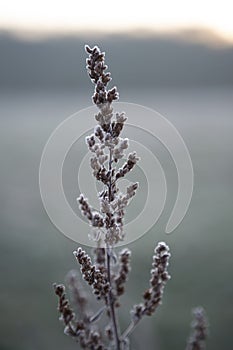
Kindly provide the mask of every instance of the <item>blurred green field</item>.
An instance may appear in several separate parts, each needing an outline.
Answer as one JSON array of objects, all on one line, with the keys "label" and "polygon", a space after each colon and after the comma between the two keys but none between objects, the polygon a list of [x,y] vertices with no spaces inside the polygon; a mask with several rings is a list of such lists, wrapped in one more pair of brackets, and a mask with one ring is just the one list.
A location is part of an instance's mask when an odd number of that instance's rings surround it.
[{"label": "blurred green field", "polygon": [[[164,234],[164,228],[175,200],[176,188],[175,172],[169,159],[161,159],[168,179],[169,198],[163,214],[151,231],[129,246],[132,251],[132,270],[127,290],[128,294],[122,300],[123,307],[122,324],[127,325],[128,310],[135,303],[141,301],[141,294],[147,286],[153,248],[158,240],[164,240],[169,244],[172,254],[170,270],[172,277],[166,288],[163,303],[156,315],[152,318],[145,319],[138,328],[131,340],[132,349],[139,350],[146,346],[148,350],[184,349],[191,319],[190,310],[197,305],[205,306],[210,324],[210,335],[207,348],[213,350],[226,350],[231,348],[232,338],[233,306],[233,282],[232,278],[233,258],[233,187],[232,174],[233,166],[232,157],[233,141],[232,88],[201,88],[181,90],[169,89],[153,91],[121,90],[121,101],[134,102],[156,109],[169,119],[181,133],[189,149],[193,163],[195,180],[193,197],[188,213],[178,228],[170,235]],[[1,234],[0,343],[0,350],[79,349],[77,344],[63,334],[63,329],[58,319],[56,308],[57,301],[52,288],[52,282],[63,282],[66,274],[70,269],[77,268],[72,252],[77,246],[56,230],[45,213],[40,197],[38,181],[38,172],[40,159],[43,148],[50,134],[57,125],[68,116],[80,109],[90,105],[90,92],[81,95],[74,91],[44,91],[2,91],[0,99],[1,131],[1,174]],[[161,152],[160,156],[166,156]]]}]

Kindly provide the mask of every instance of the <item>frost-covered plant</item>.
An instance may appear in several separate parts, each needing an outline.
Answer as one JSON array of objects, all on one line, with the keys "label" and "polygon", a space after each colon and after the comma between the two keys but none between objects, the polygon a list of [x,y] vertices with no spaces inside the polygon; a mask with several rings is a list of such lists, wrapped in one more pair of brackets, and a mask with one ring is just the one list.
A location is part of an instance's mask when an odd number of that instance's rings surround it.
[{"label": "frost-covered plant", "polygon": [[[97,123],[92,134],[85,139],[91,155],[90,164],[94,176],[102,185],[102,190],[98,193],[99,203],[99,211],[93,208],[82,193],[78,199],[79,207],[83,216],[88,220],[92,231],[91,236],[96,243],[92,258],[80,247],[73,253],[80,267],[82,278],[75,272],[68,274],[67,282],[72,294],[72,300],[77,312],[73,311],[66,297],[64,285],[53,284],[59,301],[58,308],[65,327],[64,333],[74,338],[83,349],[101,350],[106,349],[125,350],[130,348],[129,336],[143,317],[152,315],[161,303],[165,285],[170,278],[168,269],[170,254],[169,247],[163,242],[159,242],[155,248],[150,275],[149,288],[144,292],[142,301],[131,309],[131,322],[125,330],[121,329],[118,317],[118,310],[120,306],[120,298],[125,292],[125,286],[130,270],[131,251],[126,247],[117,254],[116,249],[117,243],[124,240],[125,233],[124,228],[124,217],[127,206],[135,195],[139,185],[138,183],[131,184],[124,194],[119,190],[118,181],[131,172],[140,160],[136,152],[125,154],[129,144],[129,139],[120,137],[127,118],[124,112],[114,112],[112,103],[118,100],[119,96],[116,87],[108,90],[107,86],[112,79],[105,63],[105,55],[96,45],[93,49],[86,45],[85,49],[89,56],[87,60],[87,69],[90,79],[96,87],[92,99],[98,110],[95,116]],[[90,312],[88,298],[82,288],[82,279],[91,287],[99,305],[98,311]],[[119,160],[127,159],[123,165],[119,167]],[[194,347],[190,347],[187,349],[200,349]]]},{"label": "frost-covered plant", "polygon": [[193,316],[193,320],[191,324],[192,331],[190,336],[188,340],[186,350],[203,350],[207,347],[205,347],[205,343],[208,333],[208,324],[206,316],[205,311],[202,307],[196,307],[192,312]]}]

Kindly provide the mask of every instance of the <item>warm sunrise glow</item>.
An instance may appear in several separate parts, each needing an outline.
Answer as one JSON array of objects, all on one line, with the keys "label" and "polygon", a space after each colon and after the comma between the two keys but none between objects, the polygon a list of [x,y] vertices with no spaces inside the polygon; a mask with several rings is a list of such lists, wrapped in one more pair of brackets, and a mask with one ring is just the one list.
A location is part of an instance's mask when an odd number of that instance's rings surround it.
[{"label": "warm sunrise glow", "polygon": [[22,32],[28,31],[35,32],[72,32],[90,30],[112,32],[142,28],[150,30],[168,30],[187,28],[200,28],[212,30],[226,39],[233,41],[233,28],[232,13],[229,0],[216,1],[204,0],[181,0],[171,1],[165,0],[156,2],[155,0],[144,0],[138,3],[128,0],[118,0],[114,1],[108,0],[91,0],[87,1],[77,0],[42,0],[38,1],[26,0],[9,0],[1,3],[0,18],[0,29],[11,30]]}]

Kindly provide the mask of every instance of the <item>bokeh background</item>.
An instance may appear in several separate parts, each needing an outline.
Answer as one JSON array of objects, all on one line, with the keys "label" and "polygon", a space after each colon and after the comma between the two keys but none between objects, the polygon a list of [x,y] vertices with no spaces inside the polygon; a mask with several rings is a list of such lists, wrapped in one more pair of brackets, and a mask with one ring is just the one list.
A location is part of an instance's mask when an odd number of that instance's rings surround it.
[{"label": "bokeh background", "polygon": [[[138,103],[155,109],[169,119],[182,135],[190,152],[193,163],[195,180],[193,197],[188,213],[178,228],[169,237],[163,232],[175,199],[177,188],[177,176],[172,161],[160,145],[151,143],[152,150],[158,157],[164,168],[168,184],[168,199],[165,210],[157,224],[143,238],[128,246],[132,251],[132,270],[128,284],[127,295],[123,300],[122,322],[125,327],[129,318],[128,311],[134,303],[140,302],[142,293],[148,284],[153,246],[161,239],[169,244],[172,254],[170,270],[172,277],[166,288],[163,303],[156,315],[143,321],[131,339],[132,349],[184,349],[191,319],[191,309],[198,305],[204,306],[208,315],[210,326],[208,349],[230,349],[232,344],[233,298],[232,270],[233,266],[232,210],[233,206],[232,158],[233,106],[233,27],[229,1],[163,1],[162,5],[148,0],[138,4],[124,1],[112,2],[42,1],[37,2],[19,1],[9,1],[1,4],[0,21],[0,63],[1,173],[1,227],[0,350],[78,349],[77,344],[63,334],[56,309],[57,300],[53,293],[52,282],[63,282],[66,274],[71,269],[77,269],[72,252],[78,245],[64,237],[51,223],[44,210],[40,197],[38,175],[40,159],[45,143],[55,127],[67,117],[79,110],[90,105],[93,86],[86,75],[84,44],[97,44],[107,53],[107,62],[113,78],[113,84],[118,86],[121,101]],[[77,195],[75,183],[70,182],[69,193]],[[70,170],[76,172],[76,162]]]}]

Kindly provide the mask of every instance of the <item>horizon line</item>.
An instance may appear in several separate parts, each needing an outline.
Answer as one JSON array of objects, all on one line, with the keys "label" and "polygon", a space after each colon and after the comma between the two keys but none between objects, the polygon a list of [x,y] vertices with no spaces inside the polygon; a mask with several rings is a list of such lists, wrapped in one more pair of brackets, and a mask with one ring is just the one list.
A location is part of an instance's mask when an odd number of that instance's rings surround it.
[{"label": "horizon line", "polygon": [[143,27],[137,27],[125,29],[113,29],[110,31],[99,29],[72,29],[61,30],[57,29],[37,29],[33,28],[29,29],[15,28],[0,28],[0,35],[3,34],[11,36],[21,40],[35,41],[63,37],[95,38],[127,35],[133,38],[154,38],[158,37],[171,38],[175,37],[183,40],[206,44],[213,46],[233,46],[233,35],[231,38],[223,35],[214,29],[203,27],[186,26],[188,27],[181,27],[165,29],[155,29]]}]

